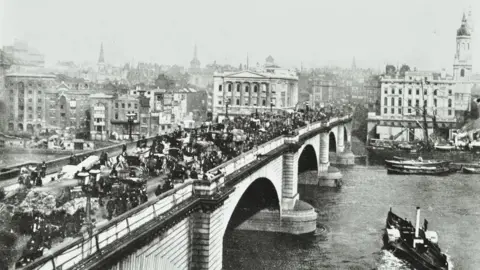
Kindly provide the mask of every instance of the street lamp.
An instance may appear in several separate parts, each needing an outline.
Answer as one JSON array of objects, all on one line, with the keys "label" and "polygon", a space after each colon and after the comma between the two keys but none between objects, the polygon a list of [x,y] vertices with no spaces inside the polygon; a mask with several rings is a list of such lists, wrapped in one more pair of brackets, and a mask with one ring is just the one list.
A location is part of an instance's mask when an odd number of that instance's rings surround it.
[{"label": "street lamp", "polygon": [[272,111],[273,113],[273,108],[275,104],[272,102],[270,102],[271,113]]},{"label": "street lamp", "polygon": [[228,107],[230,103],[230,98],[225,98],[224,103],[225,101],[226,111],[226,119],[229,119],[228,114]]},{"label": "street lamp", "polygon": [[135,117],[136,119],[136,114],[134,113],[130,113],[126,114],[126,115],[128,119],[127,122],[128,120],[129,128],[129,138],[132,142],[133,141],[132,134],[132,129],[134,121]]},{"label": "street lamp", "polygon": [[87,229],[87,230],[90,235],[92,234],[93,226],[91,219],[91,197],[93,190],[95,182],[94,180],[100,172],[99,170],[90,170],[90,172],[80,172],[77,177],[80,177],[83,192],[85,193],[87,197],[86,206],[86,216],[84,224]]}]

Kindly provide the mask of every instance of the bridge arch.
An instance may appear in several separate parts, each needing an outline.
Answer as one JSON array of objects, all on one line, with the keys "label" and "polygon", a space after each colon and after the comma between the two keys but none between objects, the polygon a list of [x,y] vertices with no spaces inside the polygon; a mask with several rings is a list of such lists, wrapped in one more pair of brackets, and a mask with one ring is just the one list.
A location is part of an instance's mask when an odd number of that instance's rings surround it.
[{"label": "bridge arch", "polygon": [[333,131],[329,133],[329,152],[336,152],[337,150],[337,142],[336,137],[334,132]]},{"label": "bridge arch", "polygon": [[298,162],[298,172],[299,174],[307,171],[316,171],[318,174],[318,166],[317,153],[314,147],[310,144],[304,146],[302,152],[301,150]]},{"label": "bridge arch", "polygon": [[280,193],[274,183],[269,179],[265,177],[261,177],[256,179],[246,187],[243,191],[239,191],[235,197],[239,198],[236,202],[234,200],[228,209],[225,210],[227,211],[224,215],[225,219],[224,220],[225,228],[223,235],[224,237],[227,230],[232,230],[238,226],[244,221],[262,209],[271,209],[280,210]]}]

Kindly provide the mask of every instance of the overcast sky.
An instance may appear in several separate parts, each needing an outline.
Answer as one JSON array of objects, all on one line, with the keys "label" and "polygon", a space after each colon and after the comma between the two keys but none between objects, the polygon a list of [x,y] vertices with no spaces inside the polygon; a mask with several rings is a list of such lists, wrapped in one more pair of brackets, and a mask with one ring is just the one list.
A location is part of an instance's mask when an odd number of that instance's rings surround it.
[{"label": "overcast sky", "polygon": [[398,64],[407,63],[412,67],[429,70],[439,70],[445,67],[450,73],[454,55],[456,30],[460,27],[462,14],[471,5],[478,35],[474,39],[474,69],[480,72],[480,0],[326,0],[244,0],[240,1],[220,0],[178,0],[172,1],[147,0],[0,0],[0,12],[3,16],[0,38],[2,45],[10,45],[14,38],[24,39],[46,55],[48,64],[59,60],[86,61],[97,62],[100,44],[104,43],[106,62],[117,64],[132,60],[156,62],[160,64],[179,64],[187,66],[192,57],[195,42],[202,66],[215,60],[219,63],[228,63],[236,66],[245,61],[248,52],[251,63],[263,62],[270,53],[281,66],[299,67],[302,62],[305,67],[329,65],[350,66],[354,56],[359,67],[381,68],[386,63]]}]

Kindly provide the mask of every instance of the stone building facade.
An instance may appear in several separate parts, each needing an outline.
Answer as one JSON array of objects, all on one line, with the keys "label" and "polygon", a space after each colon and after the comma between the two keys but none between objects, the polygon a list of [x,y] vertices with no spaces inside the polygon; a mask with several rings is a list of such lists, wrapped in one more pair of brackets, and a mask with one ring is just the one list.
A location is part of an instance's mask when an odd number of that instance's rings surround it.
[{"label": "stone building facade", "polygon": [[213,119],[218,118],[219,122],[226,117],[226,104],[228,103],[228,116],[241,115],[247,115],[256,111],[261,112],[277,110],[294,109],[298,101],[298,77],[296,72],[278,68],[266,69],[258,72],[254,71],[229,72],[217,73],[214,74],[214,89],[212,89],[212,107]]}]

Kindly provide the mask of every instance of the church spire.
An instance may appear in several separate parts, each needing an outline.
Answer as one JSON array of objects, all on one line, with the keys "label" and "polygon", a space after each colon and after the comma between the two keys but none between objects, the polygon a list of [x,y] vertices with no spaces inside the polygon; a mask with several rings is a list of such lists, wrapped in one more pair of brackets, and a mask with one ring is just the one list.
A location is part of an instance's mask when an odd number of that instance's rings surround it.
[{"label": "church spire", "polygon": [[351,69],[354,70],[356,69],[356,61],[354,56],[353,58],[352,65]]},{"label": "church spire", "polygon": [[99,59],[98,62],[100,63],[104,63],[104,54],[103,45],[103,41],[101,44]]}]

